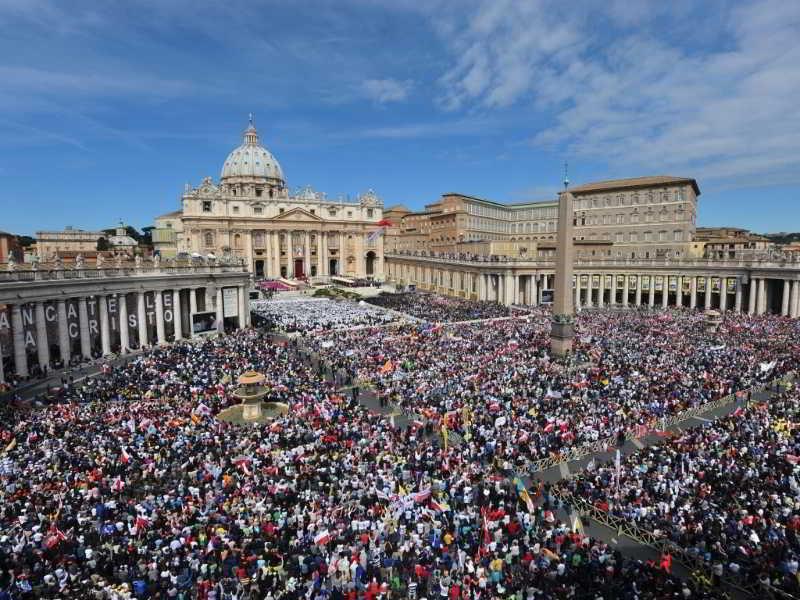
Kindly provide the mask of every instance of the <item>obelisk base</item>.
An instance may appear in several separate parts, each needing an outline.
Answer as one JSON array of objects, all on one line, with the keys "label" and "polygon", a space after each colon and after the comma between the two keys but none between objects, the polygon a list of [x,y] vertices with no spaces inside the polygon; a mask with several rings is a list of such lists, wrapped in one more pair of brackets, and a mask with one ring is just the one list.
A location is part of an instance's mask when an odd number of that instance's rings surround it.
[{"label": "obelisk base", "polygon": [[242,419],[246,421],[256,421],[262,419],[262,407],[260,398],[253,402],[249,402],[247,401],[242,404]]},{"label": "obelisk base", "polygon": [[574,336],[574,324],[571,322],[559,322],[553,321],[551,324],[551,353],[557,356],[563,356],[572,351]]}]

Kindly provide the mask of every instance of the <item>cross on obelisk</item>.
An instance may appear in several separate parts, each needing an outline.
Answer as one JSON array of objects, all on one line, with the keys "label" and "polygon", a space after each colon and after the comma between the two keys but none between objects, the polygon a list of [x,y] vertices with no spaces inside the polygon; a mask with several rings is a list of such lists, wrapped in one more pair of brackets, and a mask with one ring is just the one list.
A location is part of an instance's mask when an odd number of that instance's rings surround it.
[{"label": "cross on obelisk", "polygon": [[573,243],[574,220],[573,195],[568,190],[568,181],[565,163],[564,191],[559,194],[558,223],[554,299],[551,329],[551,353],[560,357],[571,351],[574,337],[574,316],[573,261],[574,256]]}]

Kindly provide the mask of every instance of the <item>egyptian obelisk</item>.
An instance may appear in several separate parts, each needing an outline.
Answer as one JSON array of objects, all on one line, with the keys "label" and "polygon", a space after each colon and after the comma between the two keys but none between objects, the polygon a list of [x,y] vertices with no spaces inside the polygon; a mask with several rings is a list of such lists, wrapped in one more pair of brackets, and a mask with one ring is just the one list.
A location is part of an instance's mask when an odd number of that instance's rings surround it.
[{"label": "egyptian obelisk", "polygon": [[559,194],[558,223],[553,313],[551,329],[551,353],[558,356],[562,356],[568,353],[572,348],[574,335],[574,314],[573,265],[574,251],[573,247],[574,213],[573,209],[574,199],[572,194],[568,190],[568,180],[565,172],[564,191]]}]

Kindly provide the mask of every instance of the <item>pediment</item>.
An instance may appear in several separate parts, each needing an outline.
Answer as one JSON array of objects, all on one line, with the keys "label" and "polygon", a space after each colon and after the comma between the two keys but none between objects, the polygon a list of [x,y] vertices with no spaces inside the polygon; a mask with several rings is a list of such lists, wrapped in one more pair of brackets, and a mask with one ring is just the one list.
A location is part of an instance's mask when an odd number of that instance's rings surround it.
[{"label": "pediment", "polygon": [[301,208],[297,207],[280,214],[273,218],[274,221],[284,221],[307,222],[322,222],[322,219],[318,216],[311,213]]}]

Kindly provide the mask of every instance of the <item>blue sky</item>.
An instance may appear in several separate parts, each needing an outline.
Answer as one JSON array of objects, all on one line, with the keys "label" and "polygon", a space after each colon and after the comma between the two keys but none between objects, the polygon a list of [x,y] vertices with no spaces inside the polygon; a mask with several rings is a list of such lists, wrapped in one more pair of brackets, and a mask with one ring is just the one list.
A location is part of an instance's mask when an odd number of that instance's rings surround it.
[{"label": "blue sky", "polygon": [[701,188],[700,225],[739,225],[759,231],[800,231],[800,3],[778,0],[760,2],[609,0],[572,3],[543,0],[355,0],[254,2],[189,0],[104,1],[0,0],[0,229],[29,234],[44,228],[111,226],[120,218],[140,228],[175,207],[185,182],[196,184],[207,174],[217,179],[226,154],[239,143],[251,111],[264,144],[276,155],[292,188],[309,184],[335,198],[374,188],[388,206],[399,202],[416,209],[451,190],[500,201],[550,199],[558,188],[566,159],[573,183],[609,178],[662,174],[696,177]]}]

